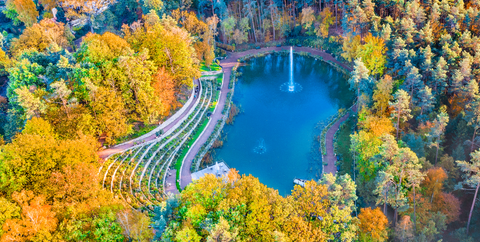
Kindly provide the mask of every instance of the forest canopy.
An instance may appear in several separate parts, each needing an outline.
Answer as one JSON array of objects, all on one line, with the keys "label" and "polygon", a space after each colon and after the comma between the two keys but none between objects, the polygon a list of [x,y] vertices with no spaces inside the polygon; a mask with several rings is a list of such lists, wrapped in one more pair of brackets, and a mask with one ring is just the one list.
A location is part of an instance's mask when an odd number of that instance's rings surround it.
[{"label": "forest canopy", "polygon": [[[478,191],[480,187],[480,92],[480,0],[404,0],[306,0],[302,1],[202,0],[197,1],[123,0],[6,0],[0,15],[0,211],[0,241],[244,241],[479,241],[480,212]],[[102,146],[109,147],[138,136],[161,123],[184,105],[204,67],[216,64],[215,57],[225,57],[241,51],[277,45],[302,46],[321,51],[346,68],[350,87],[355,95],[355,113],[346,122],[352,127],[338,129],[338,174],[325,174],[318,181],[308,181],[304,187],[296,186],[290,195],[283,197],[251,176],[240,176],[233,168],[226,178],[205,177],[188,186],[178,196],[166,195],[160,198],[161,206],[131,209],[121,197],[104,188],[100,172],[106,163],[97,155]]]}]

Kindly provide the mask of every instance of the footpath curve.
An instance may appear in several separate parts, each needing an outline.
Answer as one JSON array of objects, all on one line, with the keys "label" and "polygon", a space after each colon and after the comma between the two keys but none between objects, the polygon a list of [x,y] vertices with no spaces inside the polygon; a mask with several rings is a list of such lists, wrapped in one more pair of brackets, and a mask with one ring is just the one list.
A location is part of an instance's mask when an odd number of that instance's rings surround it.
[{"label": "footpath curve", "polygon": [[[290,50],[287,45],[282,47],[267,47],[265,48],[248,50],[243,52],[229,52],[228,58],[221,60],[220,64],[223,69],[224,77],[221,93],[215,112],[210,116],[211,120],[200,137],[199,136],[194,146],[192,146],[185,157],[180,176],[180,185],[182,189],[192,182],[191,173],[191,168],[192,162],[200,149],[208,139],[212,133],[218,121],[223,118],[222,110],[224,109],[227,93],[230,91],[229,86],[232,68],[237,65],[237,60],[242,57],[247,55],[261,53],[259,52]],[[335,164],[336,159],[333,153],[333,135],[339,127],[341,120],[345,120],[348,116],[348,113],[332,126],[327,133],[327,137],[326,144],[331,144],[331,152],[327,145],[327,160],[329,168],[333,167],[334,169],[333,173],[337,172]],[[344,64],[338,61],[329,54],[323,51],[307,47],[293,47],[293,50],[297,52],[307,52],[313,55],[322,57],[324,61],[335,63],[351,72],[351,68]],[[329,138],[328,132],[334,132]],[[329,158],[333,156],[333,160]],[[328,142],[330,138],[330,143]]]},{"label": "footpath curve", "polygon": [[[185,108],[182,107],[181,110],[182,113],[179,115],[180,110],[175,113],[171,117],[161,124],[156,128],[148,133],[139,137],[114,146],[107,149],[102,150],[97,153],[101,159],[105,159],[114,154],[122,152],[127,149],[135,146],[135,141],[140,140],[144,142],[150,141],[156,138],[156,132],[161,130],[165,133],[177,124],[184,116],[188,114],[191,108],[195,106],[196,100],[199,98],[196,96],[192,96],[186,104],[189,105]],[[199,80],[195,79],[194,82],[194,86],[199,84]],[[166,127],[161,128],[162,125]]]},{"label": "footpath curve", "polygon": [[[325,144],[326,148],[326,156],[323,157],[326,159],[328,165],[327,166],[323,166],[323,170],[322,173],[331,173],[335,175],[336,171],[337,173],[337,168],[336,164],[335,164],[337,160],[336,156],[334,152],[334,148],[333,141],[335,134],[338,130],[340,125],[348,118],[351,112],[349,110],[345,115],[335,122],[328,130],[326,134]],[[356,104],[350,109],[354,112],[358,111],[357,110],[357,108]]]}]

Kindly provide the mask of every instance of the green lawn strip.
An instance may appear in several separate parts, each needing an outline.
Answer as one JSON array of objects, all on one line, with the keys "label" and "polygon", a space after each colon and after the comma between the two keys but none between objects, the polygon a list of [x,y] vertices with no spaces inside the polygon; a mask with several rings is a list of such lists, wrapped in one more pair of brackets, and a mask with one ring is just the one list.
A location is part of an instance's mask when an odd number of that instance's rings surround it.
[{"label": "green lawn strip", "polygon": [[200,68],[200,69],[202,72],[205,71],[217,71],[221,70],[221,68],[217,63],[213,62],[210,66],[211,67],[207,67],[205,64],[205,62],[202,62]]},{"label": "green lawn strip", "polygon": [[181,189],[178,179],[180,176],[180,171],[182,164],[182,162],[184,158],[189,150],[189,147],[191,147],[195,141],[200,135],[203,131],[207,125],[209,120],[210,119],[206,118],[196,131],[192,138],[190,139],[185,147],[187,147],[187,149],[183,148],[182,152],[176,162],[175,167],[177,175],[176,176],[176,185],[178,190],[181,191]]},{"label": "green lawn strip", "polygon": [[344,121],[337,132],[336,137],[335,149],[336,153],[340,156],[340,160],[339,164],[340,166],[339,173],[343,175],[347,173],[353,177],[353,161],[352,154],[350,151],[351,142],[350,141],[350,136],[355,126],[355,121],[354,117],[350,116],[347,120]]}]

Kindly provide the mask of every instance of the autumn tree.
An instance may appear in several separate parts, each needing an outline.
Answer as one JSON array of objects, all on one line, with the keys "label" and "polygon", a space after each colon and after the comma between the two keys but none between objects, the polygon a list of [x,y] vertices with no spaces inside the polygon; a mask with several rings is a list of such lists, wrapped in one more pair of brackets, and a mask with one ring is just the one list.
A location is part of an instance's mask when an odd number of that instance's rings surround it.
[{"label": "autumn tree", "polygon": [[[19,219],[20,217],[21,208],[14,202],[10,201],[4,197],[0,197],[0,224],[3,228],[3,223],[4,225],[7,220],[14,219]],[[4,229],[0,230],[0,239],[4,233]]]},{"label": "autumn tree", "polygon": [[390,106],[392,107],[392,117],[396,119],[396,130],[397,128],[396,136],[398,140],[398,136],[400,127],[400,121],[401,121],[405,122],[413,116],[410,114],[411,111],[409,107],[409,103],[410,97],[406,91],[402,90],[398,90],[394,95],[395,102],[390,102]]},{"label": "autumn tree", "polygon": [[392,94],[393,82],[392,78],[388,75],[386,75],[376,83],[376,89],[375,89],[373,94],[374,106],[377,111],[377,115],[385,115],[389,107],[389,103],[393,97]]},{"label": "autumn tree", "polygon": [[117,213],[117,222],[121,225],[123,232],[124,236],[132,240],[137,241],[150,241],[153,237],[153,232],[150,228],[149,230],[150,218],[146,215],[139,211],[128,208],[124,210]]},{"label": "autumn tree", "polygon": [[411,221],[410,216],[406,215],[401,218],[400,222],[396,225],[395,230],[395,237],[396,237],[398,241],[409,241],[413,239],[415,235],[413,229],[413,225]]},{"label": "autumn tree", "polygon": [[56,229],[58,225],[58,221],[55,217],[55,213],[52,209],[50,205],[46,204],[45,198],[43,195],[37,196],[31,191],[22,190],[21,192],[14,192],[11,197],[22,207],[21,218],[14,218],[6,220],[3,227],[5,232],[1,238],[2,241],[51,241],[53,238],[53,233]]},{"label": "autumn tree", "polygon": [[368,93],[370,89],[370,84],[373,82],[371,77],[369,75],[369,71],[365,66],[361,59],[357,59],[355,60],[354,69],[351,77],[348,81],[352,90],[356,90],[357,94],[358,106],[359,110],[365,104],[361,99],[361,93],[367,92]]},{"label": "autumn tree", "polygon": [[386,65],[387,61],[385,53],[387,49],[385,46],[384,40],[380,38],[376,37],[375,38],[372,34],[368,34],[364,39],[365,43],[358,48],[357,53],[357,58],[360,58],[363,62],[368,70],[370,75],[375,75],[382,76]]},{"label": "autumn tree", "polygon": [[472,153],[475,149],[476,137],[477,132],[480,128],[480,98],[477,98],[467,104],[466,109],[466,113],[465,118],[468,123],[468,125],[472,126],[474,133],[473,131],[470,147],[470,153]]},{"label": "autumn tree", "polygon": [[383,214],[379,208],[372,209],[369,207],[365,208],[361,208],[358,216],[360,224],[359,227],[359,241],[386,241],[388,237],[387,230],[388,225],[388,221],[387,217]]},{"label": "autumn tree", "polygon": [[97,161],[98,157],[95,152],[97,143],[90,137],[83,137],[77,140],[58,140],[57,137],[50,124],[44,120],[39,118],[34,118],[28,121],[22,134],[17,135],[13,141],[3,147],[3,152],[0,153],[0,174],[1,184],[0,189],[4,192],[8,194],[26,189],[46,194],[46,190],[52,171],[61,169],[64,166],[69,164],[73,165],[81,161],[89,163]]},{"label": "autumn tree", "polygon": [[444,132],[449,121],[449,117],[445,110],[441,110],[434,121],[433,122],[433,126],[430,132],[427,136],[430,143],[430,147],[434,147],[436,148],[435,161],[435,166],[437,163],[438,153]]},{"label": "autumn tree", "polygon": [[50,47],[53,51],[61,48],[65,48],[69,46],[68,39],[65,30],[64,24],[60,22],[56,22],[50,19],[42,19],[39,23],[35,23],[31,26],[28,26],[20,36],[12,41],[10,52],[14,55],[20,55],[24,50],[30,50],[34,49],[40,52],[46,51],[45,50]]},{"label": "autumn tree", "polygon": [[462,183],[458,184],[461,185],[466,185],[475,189],[475,192],[473,200],[469,214],[469,216],[467,224],[467,235],[468,233],[472,215],[479,188],[480,188],[480,151],[476,151],[472,153],[471,154],[471,163],[463,161],[457,161],[457,164],[464,173],[465,179]]},{"label": "autumn tree", "polygon": [[352,207],[354,206],[354,202],[357,200],[356,191],[356,184],[351,178],[349,174],[341,175],[339,176],[335,175],[335,176],[330,173],[328,173],[321,177],[320,183],[326,185],[328,189],[329,198],[331,202],[342,208],[345,206]]},{"label": "autumn tree", "polygon": [[135,25],[129,26],[123,25],[123,31],[126,39],[132,46],[135,51],[141,51],[144,49],[148,49],[149,58],[156,66],[163,67],[171,75],[175,82],[177,88],[183,85],[191,87],[193,84],[192,78],[198,78],[200,73],[198,68],[199,62],[194,50],[191,35],[184,29],[178,27],[174,19],[170,17],[165,17],[158,23],[151,26],[146,24],[136,27]]},{"label": "autumn tree", "polygon": [[66,17],[70,20],[74,20],[70,23],[75,26],[82,25],[82,23],[86,22],[90,23],[90,29],[92,33],[94,32],[92,23],[96,16],[97,16],[109,8],[109,6],[116,2],[115,0],[87,0],[83,1],[73,0],[58,0],[58,5],[62,7],[66,14]]},{"label": "autumn tree", "polygon": [[14,6],[14,8],[17,14],[16,18],[25,24],[26,27],[30,27],[35,23],[37,22],[37,19],[39,15],[35,4],[33,0],[8,0],[6,4],[8,6]]}]

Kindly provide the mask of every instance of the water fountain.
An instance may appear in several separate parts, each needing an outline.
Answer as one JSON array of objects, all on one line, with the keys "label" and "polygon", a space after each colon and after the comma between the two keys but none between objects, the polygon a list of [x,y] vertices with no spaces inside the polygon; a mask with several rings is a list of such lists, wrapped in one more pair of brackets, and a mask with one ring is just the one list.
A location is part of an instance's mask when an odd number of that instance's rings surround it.
[{"label": "water fountain", "polygon": [[280,86],[280,90],[282,91],[294,93],[300,92],[302,90],[302,86],[299,84],[294,82],[293,73],[293,49],[291,46],[290,51],[290,63],[289,78],[289,82],[285,83]]},{"label": "water fountain", "polygon": [[264,139],[259,139],[258,144],[253,150],[255,153],[260,154],[264,154],[266,152],[266,148]]}]

